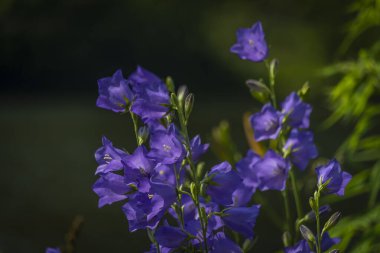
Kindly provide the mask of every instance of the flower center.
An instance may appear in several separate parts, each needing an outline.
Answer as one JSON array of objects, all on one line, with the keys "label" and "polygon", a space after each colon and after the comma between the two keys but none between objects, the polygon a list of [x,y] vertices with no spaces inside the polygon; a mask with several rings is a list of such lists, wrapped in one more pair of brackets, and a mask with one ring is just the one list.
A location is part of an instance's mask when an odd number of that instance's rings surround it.
[{"label": "flower center", "polygon": [[163,148],[165,152],[169,152],[171,149],[171,147],[165,144],[163,144]]},{"label": "flower center", "polygon": [[112,161],[112,157],[107,153],[106,153],[103,158],[104,161],[108,164]]}]

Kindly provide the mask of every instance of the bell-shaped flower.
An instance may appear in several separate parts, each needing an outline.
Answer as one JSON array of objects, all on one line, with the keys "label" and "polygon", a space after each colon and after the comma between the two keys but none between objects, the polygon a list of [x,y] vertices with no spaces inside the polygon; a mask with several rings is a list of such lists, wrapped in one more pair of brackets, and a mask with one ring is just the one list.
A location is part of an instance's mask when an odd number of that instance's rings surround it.
[{"label": "bell-shaped flower", "polygon": [[256,163],[255,167],[256,175],[259,181],[259,185],[258,187],[261,191],[272,190],[278,190],[283,191],[285,188],[288,175],[290,168],[289,162],[287,161],[281,156],[272,150],[269,150],[265,155],[260,161]]},{"label": "bell-shaped flower", "polygon": [[155,164],[151,159],[147,157],[148,153],[147,149],[142,145],[137,147],[134,153],[124,158],[122,162],[124,166],[124,175],[126,184],[131,184],[135,185],[140,192],[149,192],[150,188],[150,176],[151,178],[153,168]]},{"label": "bell-shaped flower", "polygon": [[163,130],[159,129],[151,133],[150,142],[151,151],[148,156],[160,163],[165,164],[174,164],[178,162],[181,162],[184,157],[186,153],[183,145],[181,141],[181,138],[174,125],[175,124],[171,124],[168,128]]},{"label": "bell-shaped flower", "polygon": [[242,249],[234,242],[228,238],[227,238],[223,232],[219,232],[213,236],[209,241],[208,244],[210,248],[209,252],[212,253],[243,253]]},{"label": "bell-shaped flower", "polygon": [[146,193],[142,192],[138,192],[135,194],[129,197],[129,201],[125,204],[124,204],[122,208],[128,220],[129,224],[129,230],[132,232],[141,229],[149,228],[152,229],[156,228],[157,225],[168,209],[176,200],[176,195],[175,190],[172,186],[164,184],[156,183],[151,182],[150,192]]},{"label": "bell-shaped flower", "polygon": [[169,248],[177,248],[181,247],[188,238],[188,234],[181,229],[180,228],[167,225],[162,226],[158,227],[154,235],[156,240],[159,244],[160,245]]},{"label": "bell-shaped flower", "polygon": [[124,177],[113,173],[106,173],[108,174],[101,175],[99,179],[94,183],[93,187],[93,191],[99,196],[99,200],[98,204],[99,208],[100,208],[107,204],[111,204],[115,202],[123,200],[128,198],[127,193],[134,190],[124,182]]},{"label": "bell-shaped flower", "polygon": [[240,184],[233,194],[233,198],[234,206],[240,206],[244,205],[249,202],[252,196],[259,184],[259,183],[255,169],[255,164],[261,159],[259,155],[255,154],[253,151],[249,150],[245,156],[240,161],[236,163],[236,167],[238,174],[242,179],[242,184]]},{"label": "bell-shaped flower", "polygon": [[124,112],[126,109],[127,101],[132,101],[133,97],[133,93],[129,86],[129,81],[124,79],[121,70],[117,70],[112,77],[108,77],[102,78],[98,80],[99,96],[96,103],[98,107],[114,111],[115,112]]},{"label": "bell-shaped flower", "polygon": [[312,108],[310,104],[304,103],[300,97],[298,96],[296,92],[292,92],[284,101],[282,104],[282,113],[284,116],[286,120],[287,124],[294,128],[309,128],[310,122],[310,115],[312,111]]},{"label": "bell-shaped flower", "polygon": [[197,135],[190,141],[191,153],[192,156],[191,156],[194,162],[197,162],[202,155],[208,150],[209,146],[209,144],[203,144],[201,143],[201,139],[199,135]]},{"label": "bell-shaped flower", "polygon": [[253,238],[254,233],[253,232],[254,227],[259,213],[260,205],[254,205],[250,207],[234,207],[226,210],[223,214],[222,219],[226,226],[248,238]]},{"label": "bell-shaped flower", "polygon": [[318,179],[318,184],[320,185],[325,183],[329,180],[330,180],[327,185],[326,188],[326,192],[330,194],[335,194],[339,196],[343,196],[344,194],[345,188],[347,184],[348,184],[352,177],[349,173],[346,172],[341,170],[341,167],[339,163],[336,159],[333,159],[325,165],[320,166],[316,168],[316,171]]},{"label": "bell-shaped flower", "polygon": [[211,171],[207,174],[210,179],[209,184],[207,188],[207,194],[211,197],[213,201],[219,204],[227,206],[233,204],[232,194],[236,189],[241,182],[241,179],[233,169],[232,171],[231,165],[227,162],[223,162],[211,168]]},{"label": "bell-shaped flower", "polygon": [[264,105],[260,112],[253,114],[250,119],[251,124],[254,131],[254,136],[257,141],[260,141],[270,139],[276,139],[281,131],[281,114],[269,103]]},{"label": "bell-shaped flower", "polygon": [[285,153],[289,153],[290,160],[295,166],[302,170],[305,170],[310,160],[315,158],[318,156],[318,152],[313,140],[313,133],[309,131],[304,131],[296,129],[292,129],[290,133],[289,137],[284,146],[283,149]]},{"label": "bell-shaped flower", "polygon": [[236,34],[237,38],[237,42],[231,47],[230,51],[239,55],[240,58],[244,60],[249,60],[255,62],[259,62],[264,60],[268,55],[268,47],[266,42],[265,37],[261,23],[262,22],[258,22],[253,24],[251,28],[241,28],[237,30]]},{"label": "bell-shaped flower", "polygon": [[117,148],[113,147],[112,142],[109,140],[104,136],[103,135],[102,140],[103,146],[98,149],[95,153],[95,158],[97,162],[99,165],[97,169],[95,174],[104,174],[109,172],[121,170],[123,167],[121,160],[127,156],[128,156],[125,152]]},{"label": "bell-shaped flower", "polygon": [[140,116],[145,123],[162,118],[169,110],[168,105],[170,104],[170,100],[169,93],[166,86],[164,82],[154,74],[138,66],[136,71],[129,76],[129,80],[131,84],[132,89],[135,94],[135,98],[131,110],[136,114]]}]

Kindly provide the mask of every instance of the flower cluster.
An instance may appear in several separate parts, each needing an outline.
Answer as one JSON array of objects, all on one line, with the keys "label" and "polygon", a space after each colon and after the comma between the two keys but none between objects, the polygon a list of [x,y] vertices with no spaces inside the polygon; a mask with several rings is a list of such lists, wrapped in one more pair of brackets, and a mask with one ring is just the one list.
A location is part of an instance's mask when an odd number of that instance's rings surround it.
[{"label": "flower cluster", "polygon": [[[209,252],[242,252],[239,246],[225,234],[226,229],[236,231],[246,238],[253,239],[253,229],[261,206],[257,205],[246,206],[247,202],[241,187],[244,178],[226,161],[212,167],[207,172],[203,170],[203,164],[197,164],[202,155],[207,151],[209,144],[202,144],[199,136],[189,139],[186,126],[192,101],[192,94],[188,94],[184,88],[180,88],[177,95],[170,79],[166,84],[154,74],[138,66],[138,70],[125,79],[119,69],[112,77],[99,79],[99,97],[96,103],[99,107],[117,112],[130,112],[136,128],[141,128],[136,132],[138,147],[131,153],[115,147],[105,136],[102,140],[103,146],[96,151],[95,156],[98,166],[95,174],[99,177],[92,188],[99,197],[99,207],[121,201],[125,201],[121,209],[127,217],[130,232],[142,229],[148,229],[152,235],[151,251],[170,252],[180,248],[187,249],[199,249]],[[137,117],[141,119],[139,124]],[[176,117],[179,124],[175,122]]]},{"label": "flower cluster", "polygon": [[[130,113],[134,126],[137,148],[131,153],[116,147],[106,137],[102,137],[102,146],[96,151],[95,156],[98,166],[95,173],[98,177],[92,189],[99,197],[99,207],[123,201],[122,209],[128,221],[130,232],[146,229],[152,243],[149,252],[196,252],[231,253],[246,252],[252,247],[254,235],[253,231],[261,206],[252,204],[252,197],[255,192],[272,190],[281,191],[284,198],[286,218],[283,240],[285,253],[323,253],[339,242],[340,238],[331,238],[328,231],[338,220],[340,213],[334,213],[320,231],[320,217],[330,211],[330,206],[319,206],[320,195],[324,193],[342,196],[351,178],[350,174],[341,170],[340,164],[334,159],[316,169],[317,180],[317,189],[309,201],[312,211],[303,216],[294,170],[298,169],[300,174],[306,170],[311,160],[316,158],[318,154],[313,135],[309,129],[312,107],[303,101],[304,90],[293,92],[278,106],[274,90],[277,61],[267,62],[268,48],[261,23],[257,22],[250,28],[242,28],[237,31],[237,42],[231,48],[231,52],[238,54],[241,59],[257,62],[265,61],[269,74],[269,86],[260,81],[249,80],[247,84],[255,98],[264,104],[260,111],[251,115],[249,120],[254,133],[252,137],[265,150],[265,154],[261,155],[250,149],[243,158],[234,165],[225,161],[208,168],[200,159],[209,148],[209,144],[202,144],[200,136],[189,137],[187,126],[195,97],[184,87],[180,87],[176,93],[173,81],[169,77],[165,82],[154,74],[140,67],[126,79],[118,69],[111,77],[98,79],[99,95],[96,106],[119,113]],[[291,228],[293,223],[289,214],[287,191],[289,179],[297,210],[297,218],[294,222],[296,232]],[[237,241],[230,237],[232,231],[245,240],[242,248]],[[304,224],[316,220],[317,233],[312,232]],[[59,252],[59,249],[49,248],[47,252]],[[299,240],[299,231],[304,239]]]}]

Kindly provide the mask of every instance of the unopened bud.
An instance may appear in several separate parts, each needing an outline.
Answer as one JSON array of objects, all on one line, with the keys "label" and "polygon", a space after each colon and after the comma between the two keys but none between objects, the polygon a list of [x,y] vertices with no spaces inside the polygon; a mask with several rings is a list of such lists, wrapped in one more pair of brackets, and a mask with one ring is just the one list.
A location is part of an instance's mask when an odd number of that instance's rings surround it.
[{"label": "unopened bud", "polygon": [[287,247],[291,246],[292,242],[292,238],[290,233],[288,232],[290,231],[285,231],[282,236],[283,245],[286,247]]},{"label": "unopened bud", "polygon": [[305,97],[310,89],[309,83],[307,82],[305,83],[304,83],[300,90],[297,92],[298,96],[302,98]]},{"label": "unopened bud", "polygon": [[195,94],[191,93],[187,95],[185,99],[184,111],[186,120],[188,120],[189,117],[192,111],[194,103],[194,95]]},{"label": "unopened bud", "polygon": [[247,88],[248,87],[250,90],[250,92],[270,93],[270,91],[268,87],[262,82],[258,80],[250,79],[246,81]]},{"label": "unopened bud", "polygon": [[184,100],[187,94],[188,94],[188,90],[186,86],[182,85],[184,86],[180,86],[177,92],[177,97],[180,104],[181,105],[183,105]]},{"label": "unopened bud", "polygon": [[138,131],[138,145],[142,145],[147,139],[149,135],[149,129],[145,126],[141,127],[140,127]]},{"label": "unopened bud", "polygon": [[314,235],[310,229],[304,225],[301,225],[300,228],[301,235],[302,235],[304,239],[310,243],[315,244],[316,242],[315,236]]},{"label": "unopened bud", "polygon": [[325,224],[322,231],[322,235],[325,231],[327,231],[331,228],[336,225],[339,220],[339,219],[341,215],[341,213],[339,212],[335,212],[328,220]]},{"label": "unopened bud", "polygon": [[171,93],[174,93],[175,91],[175,85],[173,80],[169,75],[166,79],[166,85],[168,89]]}]

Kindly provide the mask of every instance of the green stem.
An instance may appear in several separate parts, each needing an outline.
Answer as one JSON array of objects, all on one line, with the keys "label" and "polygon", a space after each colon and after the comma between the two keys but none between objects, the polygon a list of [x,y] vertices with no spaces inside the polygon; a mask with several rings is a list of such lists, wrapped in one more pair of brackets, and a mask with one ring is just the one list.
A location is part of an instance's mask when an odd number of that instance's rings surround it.
[{"label": "green stem", "polygon": [[176,187],[177,201],[180,209],[178,210],[180,211],[175,210],[177,213],[178,218],[180,222],[181,228],[184,229],[184,216],[182,210],[182,202],[181,193],[179,191],[179,173],[178,175],[176,167],[175,165],[173,169],[174,171],[176,183]]},{"label": "green stem", "polygon": [[292,225],[290,215],[289,202],[288,197],[287,190],[286,188],[283,192],[282,190],[282,195],[284,200],[284,204],[285,212],[286,222],[285,226],[286,230],[290,232],[289,230],[290,230],[292,226],[291,227],[291,223]]},{"label": "green stem", "polygon": [[275,77],[273,73],[272,73],[270,69],[270,65],[266,59],[264,62],[269,74],[269,87],[271,92],[270,96],[271,94],[272,105],[275,107],[273,108],[277,108],[277,103],[275,91]]},{"label": "green stem", "polygon": [[321,237],[320,222],[319,205],[320,190],[318,188],[315,200],[316,208],[315,213],[316,211],[316,217],[317,235],[317,243],[316,247],[317,249],[317,253],[321,253]]},{"label": "green stem", "polygon": [[296,180],[293,169],[291,169],[289,173],[290,175],[290,179],[292,186],[292,191],[294,196],[297,212],[297,217],[298,219],[302,219],[303,218],[303,214],[300,197],[299,195],[298,188],[296,182]]},{"label": "green stem", "polygon": [[[192,160],[191,146],[190,143],[187,125],[184,113],[183,108],[180,101],[177,100],[178,109],[177,111],[181,128],[182,134],[184,138],[185,146],[186,150],[188,153],[188,158],[187,160],[194,177],[194,181],[198,194],[200,191],[200,184],[196,174],[196,168]],[[202,229],[203,239],[204,244],[205,252],[208,253],[207,238],[207,217],[203,217],[201,213],[201,209],[198,196],[197,195],[197,199],[193,199],[194,204],[197,208],[199,216]]]},{"label": "green stem", "polygon": [[136,115],[137,114],[135,114],[131,111],[131,107],[130,110],[130,114],[133,122],[135,135],[136,137],[137,145],[140,145],[139,141],[138,130],[138,119]]}]

